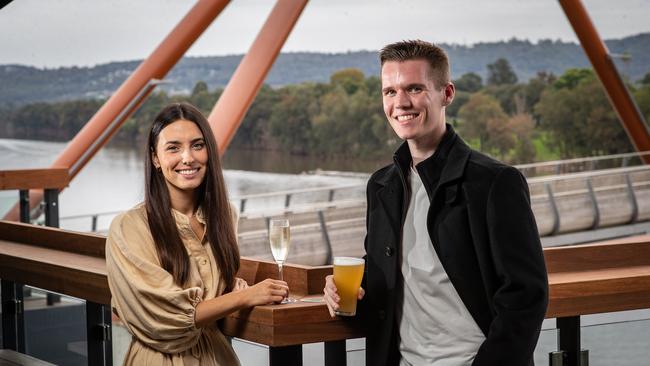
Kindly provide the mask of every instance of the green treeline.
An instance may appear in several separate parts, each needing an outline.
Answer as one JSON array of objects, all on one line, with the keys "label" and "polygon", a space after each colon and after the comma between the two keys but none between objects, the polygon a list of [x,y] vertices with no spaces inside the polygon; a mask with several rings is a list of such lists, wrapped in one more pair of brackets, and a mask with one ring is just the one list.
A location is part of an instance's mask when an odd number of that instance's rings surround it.
[{"label": "green treeline", "polygon": [[[487,66],[487,77],[485,81],[477,73],[467,73],[454,80],[457,91],[455,100],[447,110],[448,120],[473,147],[513,164],[552,159],[629,152],[633,149],[610,104],[598,79],[590,69],[570,69],[560,76],[542,72],[525,83],[519,82],[508,61],[500,59]],[[344,69],[332,74],[328,83],[304,83],[276,88],[263,86],[240,126],[231,146],[239,148],[289,151],[294,154],[359,159],[371,159],[389,156],[401,141],[395,136],[387,122],[382,109],[380,79],[375,76],[366,77],[359,69]],[[101,106],[105,100],[77,100],[57,103],[36,103],[2,110],[4,122],[0,127],[0,137],[65,141],[72,138]],[[163,92],[152,94],[135,114],[127,120],[113,139],[113,143],[140,146],[152,119],[162,106],[173,101],[188,101],[208,114],[221,94],[221,88],[210,92],[205,82],[198,82],[190,95],[169,95]],[[650,119],[650,73],[629,87],[647,121]]]}]

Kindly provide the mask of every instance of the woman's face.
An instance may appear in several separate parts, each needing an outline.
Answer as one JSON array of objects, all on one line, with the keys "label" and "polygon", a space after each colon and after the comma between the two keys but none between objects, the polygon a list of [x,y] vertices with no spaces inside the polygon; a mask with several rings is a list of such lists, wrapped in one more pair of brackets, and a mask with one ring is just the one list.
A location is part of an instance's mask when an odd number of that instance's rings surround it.
[{"label": "woman's face", "polygon": [[159,135],[155,153],[152,153],[152,161],[155,167],[159,169],[165,177],[166,183],[172,199],[180,196],[194,193],[203,181],[207,169],[208,153],[203,134],[195,123],[187,120],[178,120],[164,127]]}]

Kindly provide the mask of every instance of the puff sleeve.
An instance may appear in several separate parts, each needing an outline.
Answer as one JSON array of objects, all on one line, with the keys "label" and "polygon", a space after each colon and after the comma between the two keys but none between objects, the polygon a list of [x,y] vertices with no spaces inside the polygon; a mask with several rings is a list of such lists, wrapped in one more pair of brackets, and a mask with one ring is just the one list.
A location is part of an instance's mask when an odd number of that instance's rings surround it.
[{"label": "puff sleeve", "polygon": [[199,287],[183,288],[175,284],[172,275],[160,266],[155,247],[147,222],[142,212],[130,211],[115,218],[111,225],[106,244],[106,260],[109,285],[112,296],[112,307],[131,334],[144,344],[160,352],[167,353],[179,353],[189,349],[196,345],[201,335],[201,329],[196,327],[194,317],[196,305],[202,300],[203,289]]}]

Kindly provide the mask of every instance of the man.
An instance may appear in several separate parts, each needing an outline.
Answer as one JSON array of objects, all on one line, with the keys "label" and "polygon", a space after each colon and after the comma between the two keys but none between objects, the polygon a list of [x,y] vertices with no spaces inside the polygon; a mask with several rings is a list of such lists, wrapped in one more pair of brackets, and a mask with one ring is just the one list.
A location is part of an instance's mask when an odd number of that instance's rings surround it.
[{"label": "man", "polygon": [[[366,270],[360,292],[359,313],[367,329],[366,350],[367,365],[533,365],[533,354],[548,301],[546,270],[536,225],[530,206],[528,187],[524,178],[516,169],[470,149],[445,121],[445,108],[453,101],[455,89],[451,82],[447,54],[440,48],[424,41],[405,41],[386,46],[380,53],[383,103],[385,114],[395,133],[405,141],[396,151],[393,164],[374,172],[367,185],[367,203]],[[325,300],[333,317],[339,300],[333,280],[330,275],[326,281]]]}]

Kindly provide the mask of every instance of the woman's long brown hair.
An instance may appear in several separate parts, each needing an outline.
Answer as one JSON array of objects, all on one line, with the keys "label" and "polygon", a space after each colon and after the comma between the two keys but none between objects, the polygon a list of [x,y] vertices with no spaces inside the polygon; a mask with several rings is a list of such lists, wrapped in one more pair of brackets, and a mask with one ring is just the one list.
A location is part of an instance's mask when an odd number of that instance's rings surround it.
[{"label": "woman's long brown hair", "polygon": [[206,232],[222,277],[226,284],[227,290],[232,289],[235,276],[239,268],[239,252],[232,220],[231,208],[227,196],[216,141],[206,118],[193,106],[187,103],[174,103],[167,106],[156,116],[149,132],[145,160],[145,204],[148,222],[162,267],[172,275],[176,284],[183,286],[188,278],[190,265],[189,256],[179,234],[172,212],[170,196],[163,174],[153,165],[152,156],[156,151],[159,135],[166,126],[178,120],[186,120],[195,123],[203,135],[208,155],[207,170],[202,183],[197,189],[196,206],[202,208],[206,223]]}]

